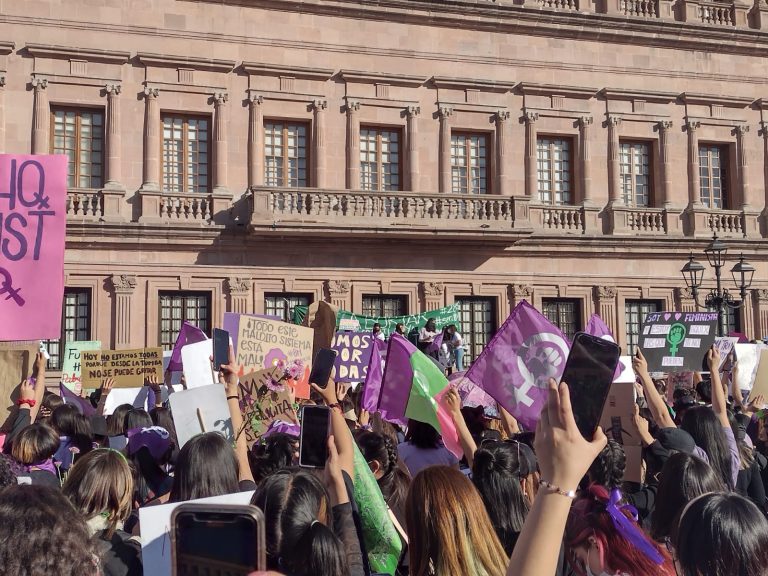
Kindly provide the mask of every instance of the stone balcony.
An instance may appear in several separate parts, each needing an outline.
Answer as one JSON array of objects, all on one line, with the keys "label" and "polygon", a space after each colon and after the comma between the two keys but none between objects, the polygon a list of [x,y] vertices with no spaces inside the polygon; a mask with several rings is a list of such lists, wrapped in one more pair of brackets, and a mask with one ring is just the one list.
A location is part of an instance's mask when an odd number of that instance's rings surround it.
[{"label": "stone balcony", "polygon": [[505,243],[532,232],[528,210],[528,198],[487,195],[434,194],[403,192],[379,192],[258,187],[251,190],[252,208],[250,226],[254,233],[267,235],[296,234],[323,236],[336,236],[343,233],[357,237],[418,238],[433,238],[437,240],[461,239]]}]

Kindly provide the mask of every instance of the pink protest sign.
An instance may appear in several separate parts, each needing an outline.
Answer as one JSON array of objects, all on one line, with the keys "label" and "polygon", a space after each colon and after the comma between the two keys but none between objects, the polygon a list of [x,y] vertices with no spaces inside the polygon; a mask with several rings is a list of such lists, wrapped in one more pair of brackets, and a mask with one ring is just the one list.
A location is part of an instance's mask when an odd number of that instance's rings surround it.
[{"label": "pink protest sign", "polygon": [[63,269],[66,216],[67,157],[63,155],[0,155],[0,319],[0,341],[30,340],[60,337],[63,291]]}]

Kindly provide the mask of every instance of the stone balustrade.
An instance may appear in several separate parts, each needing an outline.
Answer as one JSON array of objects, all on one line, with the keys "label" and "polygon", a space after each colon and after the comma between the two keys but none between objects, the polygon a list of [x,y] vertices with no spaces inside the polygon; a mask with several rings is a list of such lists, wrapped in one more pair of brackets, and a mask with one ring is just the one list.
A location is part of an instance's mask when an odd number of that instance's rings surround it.
[{"label": "stone balustrade", "polygon": [[103,218],[104,214],[103,198],[100,191],[87,189],[68,190],[66,202],[66,210],[68,219],[99,220]]}]

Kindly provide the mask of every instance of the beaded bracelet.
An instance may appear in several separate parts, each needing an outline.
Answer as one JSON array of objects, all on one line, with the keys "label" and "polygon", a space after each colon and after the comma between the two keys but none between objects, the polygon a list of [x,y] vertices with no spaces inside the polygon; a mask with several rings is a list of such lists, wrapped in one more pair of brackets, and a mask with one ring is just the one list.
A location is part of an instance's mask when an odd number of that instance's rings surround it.
[{"label": "beaded bracelet", "polygon": [[576,495],[575,490],[564,491],[560,487],[542,479],[538,483],[548,489],[551,493],[555,493],[566,497],[571,499],[575,499]]}]

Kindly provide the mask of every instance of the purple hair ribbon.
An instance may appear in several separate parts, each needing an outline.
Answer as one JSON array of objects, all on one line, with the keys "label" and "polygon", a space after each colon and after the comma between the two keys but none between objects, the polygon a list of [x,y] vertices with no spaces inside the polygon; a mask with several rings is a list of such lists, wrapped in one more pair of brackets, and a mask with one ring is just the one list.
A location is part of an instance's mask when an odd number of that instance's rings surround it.
[{"label": "purple hair ribbon", "polygon": [[[636,523],[637,519],[637,511],[633,506],[629,505],[619,506],[622,496],[621,492],[617,487],[611,490],[608,504],[606,506],[606,511],[610,516],[615,527],[622,537],[640,551],[653,562],[660,565],[664,563],[664,558],[646,537]],[[625,511],[630,513],[635,520],[633,523],[624,513]]]}]

